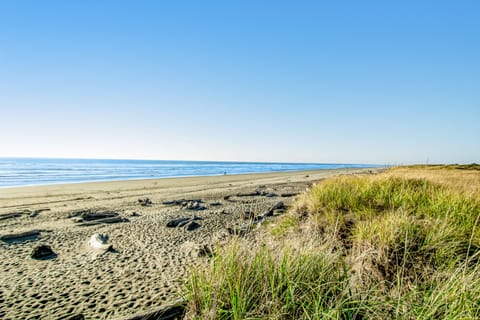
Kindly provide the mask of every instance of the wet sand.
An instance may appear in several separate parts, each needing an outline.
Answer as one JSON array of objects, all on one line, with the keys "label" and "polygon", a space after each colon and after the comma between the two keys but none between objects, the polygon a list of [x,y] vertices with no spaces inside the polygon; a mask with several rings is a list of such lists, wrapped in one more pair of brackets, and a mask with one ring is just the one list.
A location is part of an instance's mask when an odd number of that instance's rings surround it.
[{"label": "wet sand", "polygon": [[[0,319],[59,319],[81,314],[87,319],[119,319],[134,314],[150,311],[179,300],[182,284],[192,267],[205,261],[204,249],[224,241],[280,202],[288,206],[298,193],[302,192],[313,183],[327,177],[343,174],[368,173],[370,169],[340,169],[330,170],[221,176],[89,183],[10,188],[0,189]],[[49,245],[56,255],[39,261],[30,257],[33,248],[42,244]],[[107,244],[112,246],[111,250],[95,249],[89,243],[91,236],[98,233],[109,235]],[[119,214],[110,221],[122,221],[114,223],[101,223],[109,220],[93,220],[96,214]],[[166,224],[176,218],[190,218],[185,225],[171,228]],[[284,212],[280,209],[271,211],[266,219],[275,219]],[[138,202],[148,198],[152,204]]]}]

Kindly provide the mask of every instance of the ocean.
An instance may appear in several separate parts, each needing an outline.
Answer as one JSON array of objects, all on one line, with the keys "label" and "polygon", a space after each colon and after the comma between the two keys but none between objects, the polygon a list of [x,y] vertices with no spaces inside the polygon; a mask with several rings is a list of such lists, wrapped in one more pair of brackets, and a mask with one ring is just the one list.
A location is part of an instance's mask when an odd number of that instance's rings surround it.
[{"label": "ocean", "polygon": [[377,165],[320,163],[281,163],[194,161],[146,160],[112,160],[90,159],[57,159],[35,158],[0,158],[0,187],[6,187],[86,182],[143,179],[196,176],[210,176],[228,174],[238,174],[295,171],[349,168],[359,168],[378,167]]}]

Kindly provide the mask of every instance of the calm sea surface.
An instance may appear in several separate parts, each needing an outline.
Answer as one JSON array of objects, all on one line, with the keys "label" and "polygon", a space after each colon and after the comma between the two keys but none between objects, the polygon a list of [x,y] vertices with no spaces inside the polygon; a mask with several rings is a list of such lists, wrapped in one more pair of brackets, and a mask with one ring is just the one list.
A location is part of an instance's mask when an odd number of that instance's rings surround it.
[{"label": "calm sea surface", "polygon": [[177,177],[194,176],[210,176],[214,175],[273,172],[346,168],[356,168],[377,167],[374,165],[352,164],[322,164],[300,163],[269,163],[247,162],[226,162],[192,161],[144,160],[109,160],[87,159],[50,159],[28,158],[0,158],[0,187],[4,187],[66,183],[121,180]]}]

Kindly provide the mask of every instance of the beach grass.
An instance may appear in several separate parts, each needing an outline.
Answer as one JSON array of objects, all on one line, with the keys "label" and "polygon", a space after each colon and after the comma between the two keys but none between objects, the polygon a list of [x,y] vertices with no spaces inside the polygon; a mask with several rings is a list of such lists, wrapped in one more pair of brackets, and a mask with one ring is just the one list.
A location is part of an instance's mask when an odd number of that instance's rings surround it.
[{"label": "beach grass", "polygon": [[289,212],[275,223],[268,224],[256,239],[236,239],[230,244],[218,249],[207,266],[196,269],[186,284],[185,293],[188,301],[187,318],[194,319],[472,319],[480,317],[480,174],[476,167],[468,168],[449,166],[396,167],[378,175],[344,176],[324,180],[299,197]]}]

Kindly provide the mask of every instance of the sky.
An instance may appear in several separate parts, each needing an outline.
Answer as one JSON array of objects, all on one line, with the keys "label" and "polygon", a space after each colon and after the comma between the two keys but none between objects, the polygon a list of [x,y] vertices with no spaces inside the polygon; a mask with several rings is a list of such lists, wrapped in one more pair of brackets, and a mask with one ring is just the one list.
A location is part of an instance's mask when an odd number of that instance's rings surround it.
[{"label": "sky", "polygon": [[0,157],[36,157],[305,162],[397,164],[422,163],[463,163],[480,162],[480,1],[281,1],[121,1],[93,0],[71,1],[0,1]]}]

